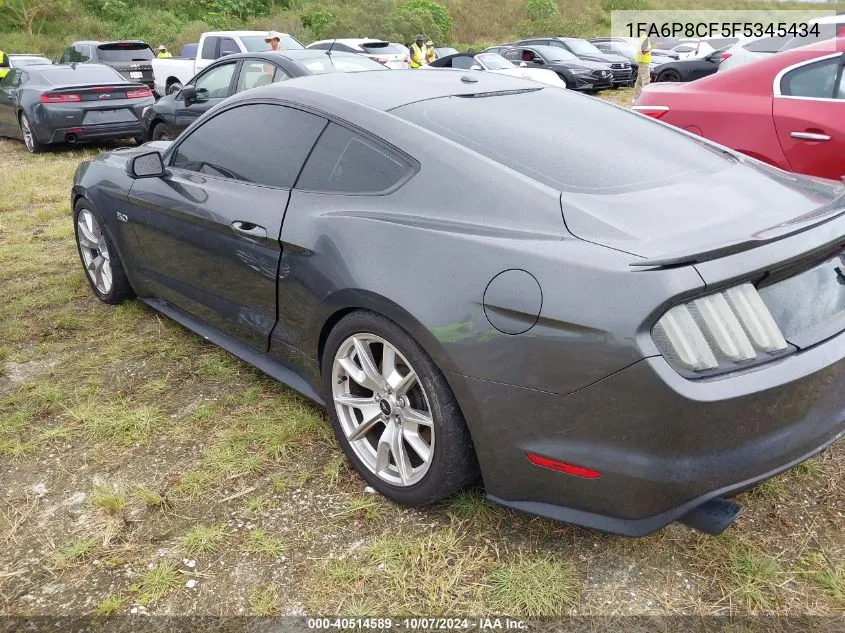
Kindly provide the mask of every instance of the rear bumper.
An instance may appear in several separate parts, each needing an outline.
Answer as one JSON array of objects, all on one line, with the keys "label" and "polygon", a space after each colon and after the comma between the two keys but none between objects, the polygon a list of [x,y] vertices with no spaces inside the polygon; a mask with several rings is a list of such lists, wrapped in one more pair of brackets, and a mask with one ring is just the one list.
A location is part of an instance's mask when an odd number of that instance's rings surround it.
[{"label": "rear bumper", "polygon": [[[693,382],[680,377],[661,357],[649,358],[573,394],[559,395],[451,375],[475,442],[487,490],[493,499],[515,508],[590,527],[630,535],[640,535],[655,531],[711,498],[741,490],[766,479],[815,454],[836,440],[845,430],[845,333],[827,342],[757,370],[719,380]],[[536,467],[524,455],[529,452],[603,472],[598,479],[584,479]]]},{"label": "rear bumper", "polygon": [[118,139],[132,137],[145,137],[144,124],[140,121],[128,123],[102,124],[53,129],[49,143],[65,143],[69,134],[73,134],[76,141],[82,142],[84,141]]}]

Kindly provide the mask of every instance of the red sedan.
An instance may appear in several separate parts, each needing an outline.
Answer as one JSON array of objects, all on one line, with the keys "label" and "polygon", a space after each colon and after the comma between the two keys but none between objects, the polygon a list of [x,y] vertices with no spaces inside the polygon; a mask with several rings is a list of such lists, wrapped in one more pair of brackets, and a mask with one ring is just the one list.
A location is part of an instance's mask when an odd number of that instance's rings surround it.
[{"label": "red sedan", "polygon": [[753,63],[684,84],[658,83],[647,86],[633,108],[639,112],[707,138],[788,171],[834,179],[845,177],[845,37],[838,38],[783,52]]}]

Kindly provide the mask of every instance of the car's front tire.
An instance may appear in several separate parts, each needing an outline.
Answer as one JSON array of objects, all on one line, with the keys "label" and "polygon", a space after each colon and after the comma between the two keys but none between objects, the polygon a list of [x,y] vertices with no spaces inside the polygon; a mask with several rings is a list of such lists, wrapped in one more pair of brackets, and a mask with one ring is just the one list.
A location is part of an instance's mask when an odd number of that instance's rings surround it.
[{"label": "car's front tire", "polygon": [[174,137],[166,123],[162,122],[158,122],[153,127],[149,138],[153,141],[165,141],[172,140]]},{"label": "car's front tire", "polygon": [[166,91],[167,95],[174,94],[178,92],[182,89],[182,85],[179,81],[175,81],[168,86],[167,85]]},{"label": "car's front tire", "polygon": [[469,432],[457,402],[442,373],[419,345],[403,329],[384,317],[368,311],[352,312],[338,322],[327,338],[322,357],[323,389],[330,419],[337,438],[348,458],[370,486],[393,501],[408,505],[426,505],[440,500],[478,480],[478,466]]},{"label": "car's front tire", "polygon": [[76,243],[86,277],[95,295],[102,301],[108,304],[118,304],[132,297],[134,293],[126,275],[117,251],[105,227],[105,223],[99,212],[86,199],[80,199],[74,206],[73,217]]},{"label": "car's front tire", "polygon": [[658,82],[681,82],[681,77],[679,72],[674,70],[667,70],[663,72],[658,74],[656,80]]},{"label": "car's front tire", "polygon": [[45,150],[46,146],[39,141],[33,128],[26,114],[22,112],[19,117],[19,124],[24,142],[29,152],[35,154],[43,152]]}]

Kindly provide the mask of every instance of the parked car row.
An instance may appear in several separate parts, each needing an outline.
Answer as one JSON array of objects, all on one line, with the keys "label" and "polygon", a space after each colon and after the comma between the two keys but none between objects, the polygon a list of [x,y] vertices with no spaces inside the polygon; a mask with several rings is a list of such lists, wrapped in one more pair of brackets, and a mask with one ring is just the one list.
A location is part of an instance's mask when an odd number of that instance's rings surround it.
[{"label": "parked car row", "polygon": [[845,36],[773,54],[725,72],[721,72],[690,83],[656,83],[646,87],[634,106],[634,110],[697,135],[707,138],[784,170],[831,179],[845,178]]}]

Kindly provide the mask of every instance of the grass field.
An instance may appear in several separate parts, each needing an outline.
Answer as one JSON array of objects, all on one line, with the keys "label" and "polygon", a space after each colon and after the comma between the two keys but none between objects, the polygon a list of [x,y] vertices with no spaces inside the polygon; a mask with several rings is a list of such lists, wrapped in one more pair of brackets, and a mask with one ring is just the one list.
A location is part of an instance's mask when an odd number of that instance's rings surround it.
[{"label": "grass field", "polygon": [[[479,491],[469,491],[431,508],[410,511],[371,494],[340,454],[323,411],[238,360],[136,302],[112,308],[95,300],[84,278],[73,241],[68,189],[76,165],[95,150],[28,155],[20,142],[0,141],[0,457],[0,613],[38,615],[123,613],[236,615],[317,614],[374,615],[425,614],[509,614],[522,616],[660,614],[836,614],[845,609],[845,447],[841,444],[744,496],[745,513],[723,536],[712,539],[675,524],[645,539],[626,539],[522,515],[487,504]],[[620,103],[631,94],[616,93]]]}]

